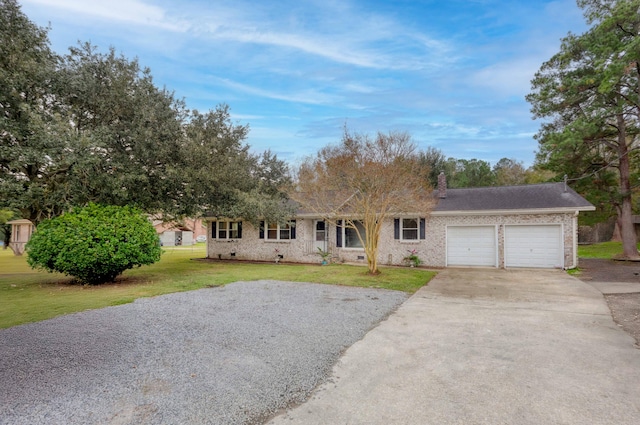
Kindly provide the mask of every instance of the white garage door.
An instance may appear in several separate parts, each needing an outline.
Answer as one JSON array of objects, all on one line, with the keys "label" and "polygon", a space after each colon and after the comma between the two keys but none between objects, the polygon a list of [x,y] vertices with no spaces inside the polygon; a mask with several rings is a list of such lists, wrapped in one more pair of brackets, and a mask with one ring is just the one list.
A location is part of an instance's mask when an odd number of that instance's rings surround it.
[{"label": "white garage door", "polygon": [[447,266],[491,266],[496,267],[496,235],[495,226],[449,226],[447,229]]},{"label": "white garage door", "polygon": [[526,225],[520,226],[513,225],[509,226],[505,226],[505,267],[563,268],[563,257],[562,234],[560,225]]}]

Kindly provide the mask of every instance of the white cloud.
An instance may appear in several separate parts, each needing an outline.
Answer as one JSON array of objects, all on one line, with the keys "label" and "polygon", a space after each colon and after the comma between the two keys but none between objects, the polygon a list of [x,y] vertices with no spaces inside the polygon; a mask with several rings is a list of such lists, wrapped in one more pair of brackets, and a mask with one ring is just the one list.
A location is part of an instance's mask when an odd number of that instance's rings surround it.
[{"label": "white cloud", "polygon": [[231,40],[246,43],[262,44],[295,49],[310,54],[327,58],[336,62],[371,68],[381,68],[385,67],[380,62],[376,54],[354,49],[353,47],[346,44],[338,43],[333,40],[308,37],[301,34],[287,33],[280,33],[265,31],[232,30],[218,29],[212,35],[217,38]]},{"label": "white cloud", "polygon": [[538,123],[532,122],[524,96],[529,91],[531,78],[542,63],[558,51],[560,38],[570,29],[580,32],[582,18],[574,0],[548,0],[535,5],[517,0],[483,0],[447,2],[407,2],[403,5],[359,0],[284,0],[272,3],[249,0],[181,1],[161,0],[20,0],[41,25],[51,22],[51,35],[62,49],[81,38],[105,47],[112,44],[151,68],[157,81],[173,89],[191,105],[204,110],[221,101],[240,112],[231,117],[253,124],[250,143],[292,156],[327,141],[338,140],[345,122],[356,131],[371,132],[378,130],[409,129],[419,140],[442,144],[448,155],[459,156],[454,146],[461,145],[460,155],[472,155],[474,142],[482,148],[490,145],[498,155],[507,156],[516,148],[530,156],[536,145],[531,137]]},{"label": "white cloud", "polygon": [[262,115],[248,114],[240,114],[231,112],[230,115],[232,119],[239,120],[261,120],[266,118],[266,117]]},{"label": "white cloud", "polygon": [[492,92],[501,94],[507,96],[523,96],[530,91],[531,86],[530,82],[542,63],[535,58],[523,58],[514,60],[496,63],[479,70],[470,76],[470,82],[474,85],[489,88]]},{"label": "white cloud", "polygon": [[184,31],[186,26],[184,22],[176,22],[175,19],[168,20],[166,16],[166,12],[161,8],[138,0],[112,0],[108,2],[77,0],[23,0],[24,3],[30,3],[64,10],[70,13],[80,14],[93,17],[104,20],[124,22],[134,24],[161,28],[167,30],[179,32]]},{"label": "white cloud", "polygon": [[557,0],[546,2],[536,7],[529,4],[516,2],[510,6],[516,6],[514,15],[505,16],[500,13],[501,19],[517,20],[516,29],[500,33],[479,43],[475,40],[470,40],[469,59],[460,61],[460,63],[475,63],[479,66],[471,71],[467,82],[472,86],[472,91],[476,88],[489,89],[491,97],[503,97],[516,96],[521,98],[530,92],[531,86],[530,82],[542,64],[559,51],[561,40],[572,27],[574,31],[580,32],[584,25],[580,10],[576,5],[574,0]]},{"label": "white cloud", "polygon": [[368,85],[362,84],[358,82],[350,82],[352,83],[348,83],[343,86],[344,90],[352,92],[366,94],[370,94],[375,92],[379,89],[378,88]]},{"label": "white cloud", "polygon": [[313,7],[290,7],[285,4],[276,5],[272,4],[259,6],[251,2],[236,1],[232,3],[222,2],[216,3],[199,15],[195,9],[181,11],[190,15],[194,34],[211,39],[266,46],[287,49],[329,60],[337,63],[372,69],[417,70],[449,63],[453,59],[452,49],[446,41],[433,38],[422,32],[408,27],[403,23],[366,9],[356,8],[348,1],[332,2],[319,2]]},{"label": "white cloud", "polygon": [[338,97],[324,93],[312,88],[305,90],[285,94],[248,85],[236,82],[229,79],[216,77],[209,77],[212,79],[229,88],[249,94],[267,98],[297,103],[303,103],[317,105],[332,104],[339,101]]},{"label": "white cloud", "polygon": [[347,2],[319,3],[313,10],[313,19],[307,16],[308,8],[299,9],[281,5],[258,6],[254,3],[237,1],[232,2],[218,1],[206,5],[192,3],[174,4],[165,8],[155,4],[153,0],[114,0],[108,1],[66,0],[22,0],[26,3],[57,9],[73,15],[80,15],[101,20],[187,33],[209,39],[289,49],[342,64],[371,69],[411,70],[435,67],[450,61],[452,49],[443,40],[437,40],[382,15],[355,8]]}]

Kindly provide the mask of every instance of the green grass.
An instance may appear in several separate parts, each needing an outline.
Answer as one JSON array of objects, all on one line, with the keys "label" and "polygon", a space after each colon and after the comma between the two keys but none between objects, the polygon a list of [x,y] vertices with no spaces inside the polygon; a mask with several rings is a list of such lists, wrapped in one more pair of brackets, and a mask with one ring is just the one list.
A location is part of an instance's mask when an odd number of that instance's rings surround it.
[{"label": "green grass", "polygon": [[434,276],[435,272],[417,268],[381,268],[382,273],[376,276],[369,275],[365,266],[337,265],[321,266],[317,265],[231,262],[215,262],[192,260],[206,256],[203,244],[193,247],[166,248],[162,260],[155,264],[127,271],[112,284],[89,286],[74,284],[71,278],[58,274],[35,271],[28,267],[25,256],[17,257],[9,250],[0,250],[0,328],[43,320],[70,313],[128,303],[140,298],[227,284],[232,282],[269,279],[391,289],[412,293],[424,285]]},{"label": "green grass", "polygon": [[568,269],[566,270],[567,274],[571,275],[572,276],[579,276],[581,273],[582,272],[580,268],[578,267],[579,268]]},{"label": "green grass", "polygon": [[586,245],[578,245],[578,258],[591,258],[610,259],[614,257],[623,253],[622,244],[621,242],[605,242],[601,243]]},{"label": "green grass", "polygon": [[[586,259],[611,259],[621,255],[623,251],[621,242],[613,242],[604,242],[595,244],[583,245],[578,245],[578,257]],[[583,271],[578,267],[578,268],[567,270],[567,273],[574,276],[579,276]],[[640,242],[637,247],[640,249]]]}]

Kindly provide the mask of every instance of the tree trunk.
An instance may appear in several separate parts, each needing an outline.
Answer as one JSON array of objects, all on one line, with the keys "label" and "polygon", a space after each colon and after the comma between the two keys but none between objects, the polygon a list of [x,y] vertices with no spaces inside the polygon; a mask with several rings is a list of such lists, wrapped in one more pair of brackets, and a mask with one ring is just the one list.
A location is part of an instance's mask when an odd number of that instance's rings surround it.
[{"label": "tree trunk", "polygon": [[366,229],[367,237],[366,244],[367,246],[366,253],[369,269],[369,273],[374,274],[378,274],[379,272],[377,262],[378,241],[379,237],[378,224],[374,218],[369,224]]},{"label": "tree trunk", "polygon": [[616,208],[617,212],[617,216],[615,221],[614,230],[614,231],[610,240],[616,242],[620,242],[622,241],[621,232],[620,227],[621,229],[620,220],[620,208],[618,207]]},{"label": "tree trunk", "polygon": [[364,243],[365,253],[370,274],[379,274],[378,266],[377,262],[378,246],[381,225],[381,221],[374,214],[366,216],[363,222],[365,229],[365,238]]},{"label": "tree trunk", "polygon": [[626,128],[623,114],[617,114],[618,134],[618,146],[621,202],[619,209],[619,220],[620,230],[623,247],[623,258],[639,258],[636,242],[636,235],[633,221],[632,200],[632,196],[630,180],[630,171],[629,148],[627,145]]}]

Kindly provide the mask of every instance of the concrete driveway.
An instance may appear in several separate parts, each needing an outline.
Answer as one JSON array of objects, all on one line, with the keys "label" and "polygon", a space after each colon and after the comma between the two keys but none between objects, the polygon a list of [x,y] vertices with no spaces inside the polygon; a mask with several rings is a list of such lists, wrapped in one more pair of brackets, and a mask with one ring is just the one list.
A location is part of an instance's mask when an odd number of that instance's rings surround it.
[{"label": "concrete driveway", "polygon": [[640,351],[634,345],[634,340],[615,325],[601,292],[561,271],[536,270],[447,269],[403,304],[398,311],[346,351],[334,368],[330,381],[320,386],[309,401],[273,419],[270,424],[602,424],[640,424]]}]

